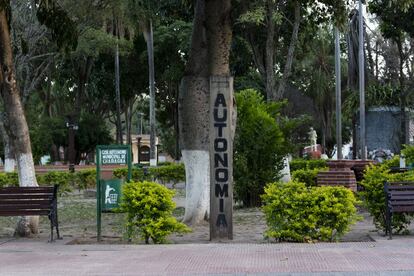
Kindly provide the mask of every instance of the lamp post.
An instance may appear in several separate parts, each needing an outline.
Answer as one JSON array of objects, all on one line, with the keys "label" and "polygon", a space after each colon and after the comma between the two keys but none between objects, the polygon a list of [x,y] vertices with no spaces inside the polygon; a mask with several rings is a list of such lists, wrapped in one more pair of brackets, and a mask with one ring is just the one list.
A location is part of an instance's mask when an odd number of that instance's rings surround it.
[{"label": "lamp post", "polygon": [[342,124],[341,119],[342,121],[341,114],[341,77],[340,50],[339,31],[338,27],[335,27],[335,64],[336,86],[336,129],[337,151],[337,159],[339,160],[343,159],[342,152]]},{"label": "lamp post", "polygon": [[365,69],[364,62],[364,25],[363,12],[362,1],[364,0],[359,0],[359,80],[360,102],[360,133],[361,155],[361,159],[366,161],[366,152],[365,147],[366,149],[365,138],[365,72],[364,67]]}]

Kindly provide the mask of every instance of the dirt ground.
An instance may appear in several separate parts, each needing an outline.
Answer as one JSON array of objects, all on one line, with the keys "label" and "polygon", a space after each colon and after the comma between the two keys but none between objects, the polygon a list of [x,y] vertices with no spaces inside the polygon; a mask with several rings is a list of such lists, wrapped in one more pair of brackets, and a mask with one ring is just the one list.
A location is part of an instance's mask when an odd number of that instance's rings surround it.
[{"label": "dirt ground", "polygon": [[[69,244],[96,243],[96,198],[86,197],[83,192],[75,192],[58,198],[58,205],[60,232],[64,239]],[[234,208],[233,219],[234,239],[230,242],[235,243],[266,243],[270,241],[264,239],[263,233],[265,232],[266,226],[264,216],[259,208]],[[102,234],[104,243],[127,243],[124,224],[125,222],[125,214],[106,213],[102,215]],[[360,212],[364,219],[353,226],[351,232],[344,236],[340,241],[353,241],[357,242],[372,241],[371,233],[376,232],[372,222],[372,218],[365,212]],[[189,243],[209,243],[209,224],[206,222],[202,224],[192,228],[192,232],[185,234],[174,234],[169,237],[169,242],[182,244]],[[0,238],[13,237],[14,229],[18,219],[17,217],[0,217]],[[177,190],[175,200],[177,207],[173,214],[179,219],[183,216],[185,199],[184,190],[180,186]],[[40,234],[35,238],[48,240],[50,233],[49,222],[47,217],[41,217]],[[142,243],[142,241],[134,240],[133,243]]]}]

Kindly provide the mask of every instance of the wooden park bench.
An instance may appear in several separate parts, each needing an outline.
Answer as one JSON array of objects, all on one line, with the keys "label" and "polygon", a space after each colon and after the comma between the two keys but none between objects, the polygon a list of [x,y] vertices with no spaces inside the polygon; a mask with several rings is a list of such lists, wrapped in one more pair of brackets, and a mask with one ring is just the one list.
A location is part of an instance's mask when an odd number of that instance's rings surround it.
[{"label": "wooden park bench", "polygon": [[56,185],[49,187],[8,187],[0,188],[0,216],[34,216],[47,215],[50,221],[51,231],[51,236],[50,241],[53,241],[53,229],[56,228],[57,238],[60,239],[57,211],[57,192],[58,186]]},{"label": "wooden park bench", "polygon": [[384,182],[384,188],[386,200],[386,228],[385,235],[389,234],[389,239],[392,239],[392,218],[394,213],[410,213],[414,212],[414,182]]}]

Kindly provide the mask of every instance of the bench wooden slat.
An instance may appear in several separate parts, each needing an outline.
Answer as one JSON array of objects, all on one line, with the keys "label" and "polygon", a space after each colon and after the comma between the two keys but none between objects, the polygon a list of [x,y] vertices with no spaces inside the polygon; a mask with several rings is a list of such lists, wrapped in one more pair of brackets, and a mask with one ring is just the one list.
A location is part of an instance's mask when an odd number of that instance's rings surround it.
[{"label": "bench wooden slat", "polygon": [[50,203],[38,204],[35,203],[31,204],[19,204],[9,205],[1,204],[0,202],[0,209],[3,210],[10,210],[17,209],[15,210],[22,209],[48,209],[48,210],[52,209],[52,207]]},{"label": "bench wooden slat", "polygon": [[9,199],[53,199],[53,195],[47,194],[33,194],[27,195],[29,194],[16,194],[4,195],[0,194],[0,200]]},{"label": "bench wooden slat", "polygon": [[53,194],[53,187],[6,187],[0,189],[0,194],[4,194],[23,193],[29,193],[27,194],[36,193],[49,193]]},{"label": "bench wooden slat", "polygon": [[391,197],[392,199],[393,200],[397,200],[395,201],[402,200],[402,201],[407,200],[414,199],[413,195],[395,195]]},{"label": "bench wooden slat", "polygon": [[393,192],[389,192],[389,194],[391,197],[395,196],[404,195],[408,195],[412,196],[414,195],[414,191],[391,191]]},{"label": "bench wooden slat", "polygon": [[406,205],[410,205],[414,206],[414,199],[410,199],[412,200],[406,200],[402,201],[398,200],[398,201],[393,200],[389,201],[389,204],[392,206]]},{"label": "bench wooden slat", "polygon": [[13,199],[0,199],[0,205],[7,205],[26,204],[51,204],[52,200],[50,199],[23,199],[19,200]]},{"label": "bench wooden slat", "polygon": [[48,210],[0,210],[0,215],[3,216],[23,216],[28,215],[26,216],[39,215],[49,215],[50,211]]},{"label": "bench wooden slat", "polygon": [[414,210],[414,206],[393,206],[392,209],[393,214],[395,212],[413,212]]}]

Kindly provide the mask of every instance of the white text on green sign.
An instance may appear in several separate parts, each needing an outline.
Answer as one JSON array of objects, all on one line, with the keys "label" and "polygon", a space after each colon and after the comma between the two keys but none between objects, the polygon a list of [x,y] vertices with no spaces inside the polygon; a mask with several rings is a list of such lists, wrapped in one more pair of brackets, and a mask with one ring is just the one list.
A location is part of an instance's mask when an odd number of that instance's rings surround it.
[{"label": "white text on green sign", "polygon": [[127,150],[123,149],[107,149],[101,151],[101,157],[102,163],[103,165],[108,164],[126,164],[127,160]]}]

